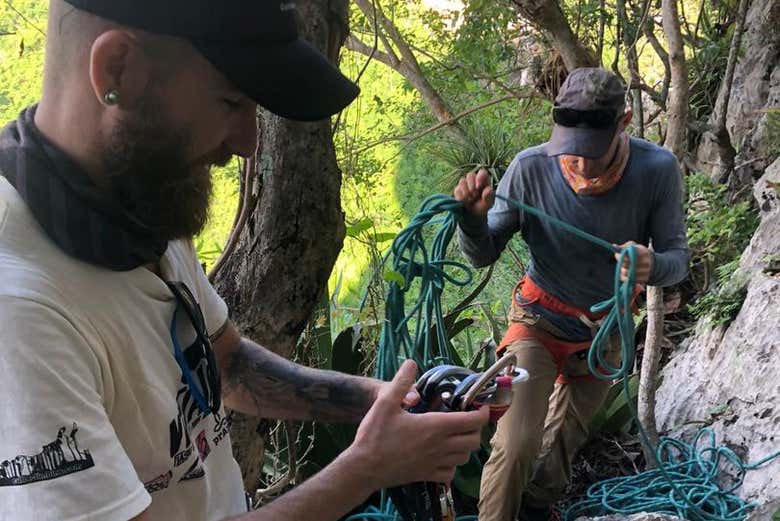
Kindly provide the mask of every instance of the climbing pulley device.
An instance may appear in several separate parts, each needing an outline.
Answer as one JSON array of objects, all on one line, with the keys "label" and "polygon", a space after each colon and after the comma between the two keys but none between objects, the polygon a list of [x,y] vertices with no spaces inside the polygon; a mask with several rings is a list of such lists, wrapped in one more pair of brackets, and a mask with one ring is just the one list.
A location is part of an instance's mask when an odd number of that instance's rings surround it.
[{"label": "climbing pulley device", "polygon": [[[443,365],[434,367],[423,374],[415,384],[421,400],[408,410],[413,413],[466,411],[473,410],[486,406],[490,408],[490,419],[494,423],[506,412],[511,404],[513,395],[513,385],[526,381],[529,375],[524,369],[515,367],[516,359],[514,355],[508,354],[501,358],[486,371],[479,373],[463,367],[452,365]],[[388,493],[403,521],[455,521],[454,505],[449,487],[443,483],[425,482],[416,482],[388,489]]]}]

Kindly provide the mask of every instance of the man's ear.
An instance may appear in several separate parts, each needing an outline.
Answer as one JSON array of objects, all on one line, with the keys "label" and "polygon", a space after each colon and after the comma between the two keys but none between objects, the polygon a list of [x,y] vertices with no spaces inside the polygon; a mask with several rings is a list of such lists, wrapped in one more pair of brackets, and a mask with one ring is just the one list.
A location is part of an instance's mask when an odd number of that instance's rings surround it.
[{"label": "man's ear", "polygon": [[[113,29],[101,34],[93,43],[90,55],[90,78],[92,87],[98,102],[106,106],[111,105],[116,105],[122,108],[132,107],[142,97],[151,77],[152,65],[148,56],[135,36],[125,30]],[[108,101],[106,95],[111,92],[116,92],[114,100]]]}]

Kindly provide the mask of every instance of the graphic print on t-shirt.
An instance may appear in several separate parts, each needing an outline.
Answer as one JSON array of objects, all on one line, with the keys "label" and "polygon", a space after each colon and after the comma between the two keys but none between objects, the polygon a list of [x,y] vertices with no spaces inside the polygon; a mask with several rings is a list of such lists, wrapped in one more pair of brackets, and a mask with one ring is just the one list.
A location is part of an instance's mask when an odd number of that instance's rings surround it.
[{"label": "graphic print on t-shirt", "polygon": [[172,471],[168,471],[168,472],[157,477],[143,484],[148,493],[152,494],[151,493],[166,489],[168,486],[172,477]]},{"label": "graphic print on t-shirt", "polygon": [[[191,455],[193,446],[192,435],[195,428],[208,414],[200,410],[183,375],[182,375],[176,397],[178,414],[170,423],[170,455],[176,466],[183,464]],[[203,348],[196,343],[184,350],[183,352],[188,368],[202,390],[205,398],[209,400],[215,390],[211,389],[210,383],[206,375],[206,367],[207,361]]]},{"label": "graphic print on t-shirt", "polygon": [[[205,470],[201,465],[207,458],[211,452],[227,435],[229,431],[230,421],[225,415],[218,412],[212,414],[201,412],[183,375],[182,375],[176,397],[178,414],[169,424],[170,440],[170,455],[174,469],[188,463],[188,468],[178,480],[180,482],[202,478],[205,474]],[[208,361],[202,346],[194,344],[183,351],[189,369],[200,387],[207,401],[212,403],[212,393],[221,391],[218,389],[213,389],[207,375],[206,365]],[[204,422],[210,415],[215,422]]]},{"label": "graphic print on t-shirt", "polygon": [[179,479],[179,483],[180,482],[197,479],[201,478],[205,476],[205,472],[203,468],[200,463],[200,460],[195,460],[191,466],[183,476]]},{"label": "graphic print on t-shirt", "polygon": [[0,463],[0,486],[17,486],[56,478],[87,469],[94,466],[93,458],[88,449],[79,447],[76,437],[78,430],[77,424],[74,422],[70,431],[66,436],[67,428],[64,426],[59,429],[55,440],[43,446],[40,452],[32,456],[20,455],[5,460]]}]

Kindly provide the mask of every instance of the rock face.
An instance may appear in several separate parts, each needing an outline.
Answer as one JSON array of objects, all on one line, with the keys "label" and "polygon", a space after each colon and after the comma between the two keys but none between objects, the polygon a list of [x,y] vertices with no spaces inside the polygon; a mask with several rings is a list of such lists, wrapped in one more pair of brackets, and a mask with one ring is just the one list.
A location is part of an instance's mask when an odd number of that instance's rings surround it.
[{"label": "rock face", "polygon": [[[780,192],[780,158],[767,169],[754,188],[754,194],[761,212],[761,222],[750,244],[743,253],[738,270],[731,281],[747,283],[747,296],[735,320],[727,327],[713,327],[705,320],[698,324],[696,334],[683,345],[662,372],[662,382],[658,390],[656,413],[660,429],[675,435],[684,430],[692,431],[705,424],[711,424],[716,433],[719,444],[726,444],[746,461],[755,462],[770,454],[780,451]],[[737,493],[745,499],[768,503],[780,500],[780,457],[770,463],[747,473],[743,486]]]},{"label": "rock face", "polygon": [[575,521],[586,521],[584,520],[593,521],[683,521],[679,517],[653,513],[639,513],[627,516],[621,515],[613,515],[591,518],[580,517]]},{"label": "rock face", "polygon": [[[764,170],[774,158],[768,153],[766,108],[780,106],[780,30],[780,0],[753,0],[748,10],[739,58],[736,67],[726,121],[726,126],[734,146],[738,153],[735,159],[736,173],[741,179],[749,179]],[[705,134],[698,152],[697,168],[705,171],[716,170],[718,162],[717,149],[712,136]],[[720,112],[720,107],[715,107],[715,113]]]}]

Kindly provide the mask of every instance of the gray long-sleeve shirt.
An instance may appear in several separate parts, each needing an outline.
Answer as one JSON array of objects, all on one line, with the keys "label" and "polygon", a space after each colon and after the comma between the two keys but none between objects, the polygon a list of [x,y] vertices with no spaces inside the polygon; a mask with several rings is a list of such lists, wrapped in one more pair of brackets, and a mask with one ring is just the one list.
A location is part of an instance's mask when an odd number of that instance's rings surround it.
[{"label": "gray long-sleeve shirt", "polygon": [[[620,244],[630,240],[647,245],[652,238],[654,262],[649,284],[666,287],[681,280],[687,275],[689,258],[682,200],[682,179],[676,158],[668,151],[644,140],[631,138],[629,160],[621,180],[608,192],[597,195],[577,195],[569,186],[560,170],[558,157],[547,157],[545,144],[525,150],[515,157],[499,184],[497,193],[508,198],[521,201],[614,244]],[[476,268],[494,263],[513,234],[520,232],[530,251],[531,261],[527,274],[547,292],[568,304],[584,309],[611,296],[616,262],[612,253],[520,210],[497,199],[486,219],[467,215],[459,224],[458,236],[462,251]]]}]

